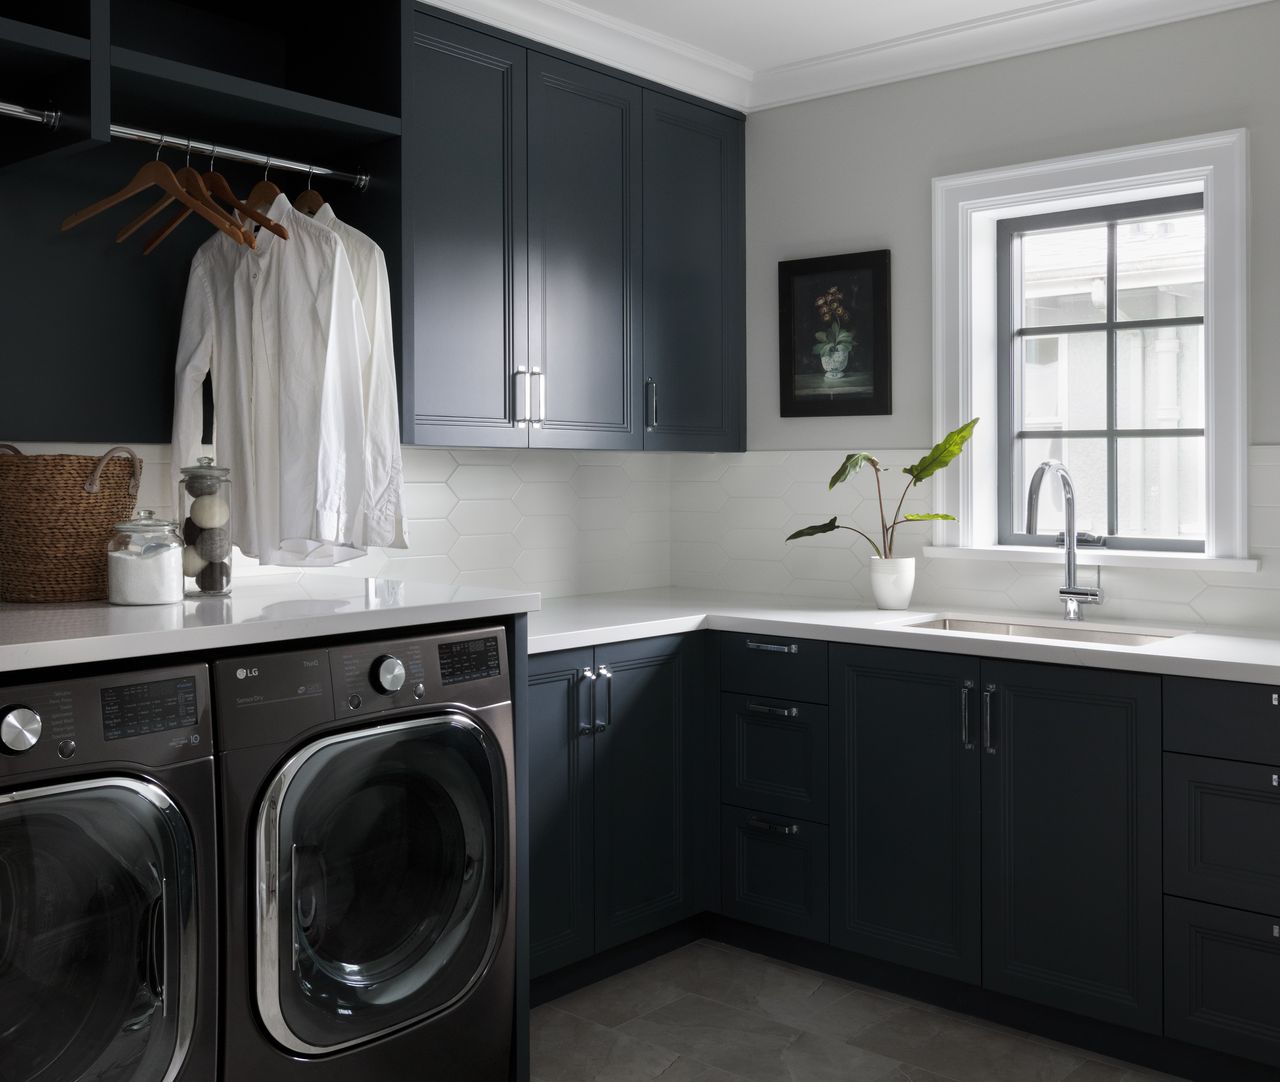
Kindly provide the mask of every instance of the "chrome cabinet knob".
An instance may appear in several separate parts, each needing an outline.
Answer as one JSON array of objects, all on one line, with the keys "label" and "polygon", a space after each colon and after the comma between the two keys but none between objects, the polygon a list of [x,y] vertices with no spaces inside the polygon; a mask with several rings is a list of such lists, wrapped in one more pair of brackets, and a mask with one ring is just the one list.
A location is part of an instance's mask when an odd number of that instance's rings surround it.
[{"label": "chrome cabinet knob", "polygon": [[42,733],[42,720],[39,714],[31,708],[23,706],[12,706],[5,709],[0,719],[0,743],[6,751],[13,753],[22,753],[33,747],[38,741]]},{"label": "chrome cabinet knob", "polygon": [[375,660],[371,679],[374,686],[381,693],[390,695],[395,693],[403,687],[406,679],[406,670],[402,661],[391,655],[383,655]]}]

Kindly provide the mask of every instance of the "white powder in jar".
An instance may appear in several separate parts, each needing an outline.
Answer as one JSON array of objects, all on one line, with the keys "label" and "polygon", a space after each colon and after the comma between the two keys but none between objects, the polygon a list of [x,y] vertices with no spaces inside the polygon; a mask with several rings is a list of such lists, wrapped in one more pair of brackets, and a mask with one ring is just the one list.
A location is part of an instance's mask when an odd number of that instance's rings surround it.
[{"label": "white powder in jar", "polygon": [[183,549],[175,544],[144,555],[135,550],[112,551],[107,554],[108,566],[109,601],[114,604],[130,605],[172,604],[183,601]]}]

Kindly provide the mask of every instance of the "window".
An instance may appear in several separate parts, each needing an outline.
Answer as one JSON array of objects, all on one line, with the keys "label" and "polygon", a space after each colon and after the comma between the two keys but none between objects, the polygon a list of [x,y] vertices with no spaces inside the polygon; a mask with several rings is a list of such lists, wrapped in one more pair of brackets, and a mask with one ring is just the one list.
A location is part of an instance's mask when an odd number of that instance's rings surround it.
[{"label": "window", "polygon": [[1061,489],[1053,483],[1041,493],[1038,533],[1027,535],[1024,518],[1029,482],[1036,467],[1046,459],[1062,460],[1075,480],[1077,530],[1104,539],[1107,547],[1204,551],[1205,532],[1204,306],[1205,290],[1205,225],[1202,194],[1000,220],[997,229],[997,288],[1000,543],[1053,545],[1064,524]]},{"label": "window", "polygon": [[934,180],[934,431],[938,437],[977,415],[983,419],[966,454],[935,479],[936,502],[959,520],[937,524],[931,556],[963,555],[1034,561],[1061,557],[1045,549],[1061,526],[1061,497],[1046,483],[1035,544],[1024,532],[1026,481],[1041,459],[1060,456],[1075,474],[1081,509],[1076,529],[1109,536],[1108,547],[1090,555],[1091,562],[1137,566],[1199,566],[1210,557],[1215,570],[1257,570],[1247,551],[1247,273],[1248,259],[1247,134],[1235,130],[939,178]]}]

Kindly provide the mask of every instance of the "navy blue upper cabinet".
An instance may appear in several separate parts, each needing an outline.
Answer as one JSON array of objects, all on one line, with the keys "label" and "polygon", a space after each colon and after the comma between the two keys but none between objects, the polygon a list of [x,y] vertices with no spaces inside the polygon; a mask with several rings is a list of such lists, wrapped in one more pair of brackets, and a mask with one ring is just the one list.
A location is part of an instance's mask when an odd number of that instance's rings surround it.
[{"label": "navy blue upper cabinet", "polygon": [[641,272],[641,91],[630,83],[530,51],[528,58],[529,360],[533,422],[529,441],[532,446],[640,450],[642,439],[639,415],[641,368],[638,294]]},{"label": "navy blue upper cabinet", "polygon": [[735,451],[745,447],[745,264],[744,127],[741,120],[648,90],[644,94],[644,302],[645,448],[666,451]]},{"label": "navy blue upper cabinet", "polygon": [[723,451],[742,449],[744,280],[743,119],[642,87],[639,80],[530,48],[523,42],[420,13],[415,16],[411,98],[405,110],[405,211],[411,251],[403,373],[406,440],[421,445]]},{"label": "navy blue upper cabinet", "polygon": [[415,16],[412,67],[413,94],[405,126],[405,204],[412,258],[410,312],[412,341],[403,352],[405,435],[407,442],[455,446],[514,446],[528,443],[528,431],[518,423],[525,404],[516,399],[526,389],[518,373],[527,370],[526,49],[422,14]]}]

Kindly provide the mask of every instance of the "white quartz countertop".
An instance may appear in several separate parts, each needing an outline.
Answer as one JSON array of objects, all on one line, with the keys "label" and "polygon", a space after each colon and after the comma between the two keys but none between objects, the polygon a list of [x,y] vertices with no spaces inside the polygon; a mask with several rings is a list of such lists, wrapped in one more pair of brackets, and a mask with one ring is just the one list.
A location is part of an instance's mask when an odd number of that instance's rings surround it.
[{"label": "white quartz countertop", "polygon": [[180,604],[155,606],[117,606],[102,602],[45,605],[0,603],[0,673],[74,664],[235,647],[380,630],[392,631],[428,624],[502,617],[539,608],[539,593],[312,574],[303,574],[294,582],[236,584],[229,596],[187,600]]},{"label": "white quartz countertop", "polygon": [[1145,646],[1121,646],[909,628],[911,623],[944,615],[997,619],[1053,626],[1061,622],[1049,616],[1002,613],[922,609],[898,612],[851,608],[849,603],[752,594],[667,588],[549,599],[529,619],[529,649],[532,654],[654,636],[710,629],[1020,660],[1280,685],[1280,635],[1256,631],[1142,625],[1088,618],[1084,626],[1121,631],[1153,631],[1176,636]]}]

